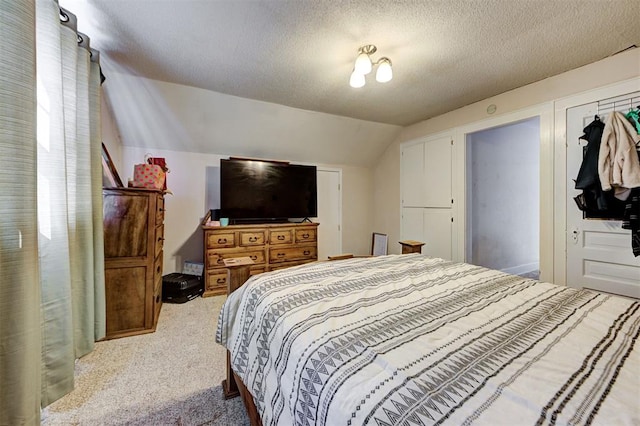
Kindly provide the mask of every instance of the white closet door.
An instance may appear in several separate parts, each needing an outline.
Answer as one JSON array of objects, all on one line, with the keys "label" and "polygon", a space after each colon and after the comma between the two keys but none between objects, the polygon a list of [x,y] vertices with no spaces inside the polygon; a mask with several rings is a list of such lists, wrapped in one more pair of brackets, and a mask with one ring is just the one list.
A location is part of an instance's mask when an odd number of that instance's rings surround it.
[{"label": "white closet door", "polygon": [[451,137],[447,136],[442,138],[435,139],[425,142],[424,147],[424,179],[425,207],[451,208],[452,188],[452,150]]},{"label": "white closet door", "polygon": [[449,260],[452,260],[452,232],[451,209],[435,209],[428,208],[423,209],[424,239],[425,245],[422,249],[422,253],[433,257],[437,257]]},{"label": "white closet door", "polygon": [[402,233],[401,240],[408,240],[425,241],[424,228],[424,208],[415,208],[409,207],[402,209]]},{"label": "white closet door", "polygon": [[592,103],[567,110],[567,240],[567,286],[590,289],[633,297],[640,298],[640,259],[633,256],[631,245],[631,234],[629,230],[621,229],[621,220],[584,219],[573,198],[583,191],[575,189],[575,182],[583,157],[583,144],[578,144],[578,139],[583,133],[583,128],[592,121],[597,111],[597,103]]},{"label": "white closet door", "polygon": [[402,175],[401,184],[402,203],[403,207],[422,207],[426,206],[425,201],[425,184],[424,149],[424,143],[417,143],[419,144],[410,145],[402,148],[401,155],[401,171]]},{"label": "white closet door", "polygon": [[341,212],[341,173],[337,170],[317,169],[317,192],[318,216],[315,221],[319,222],[318,231],[318,260],[326,260],[329,255],[336,255],[342,253]]},{"label": "white closet door", "polygon": [[452,216],[452,140],[451,136],[446,136],[408,145],[402,147],[401,167],[402,173],[401,185],[402,197],[401,240],[417,240],[425,243],[421,253],[452,260],[452,250],[453,228],[451,220]]}]

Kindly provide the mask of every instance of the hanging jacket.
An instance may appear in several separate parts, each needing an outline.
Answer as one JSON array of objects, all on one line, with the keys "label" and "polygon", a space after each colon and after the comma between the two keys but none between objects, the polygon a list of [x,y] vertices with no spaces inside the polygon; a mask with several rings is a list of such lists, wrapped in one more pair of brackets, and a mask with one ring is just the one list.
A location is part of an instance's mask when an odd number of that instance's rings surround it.
[{"label": "hanging jacket", "polygon": [[622,113],[614,111],[607,117],[600,146],[598,162],[598,172],[603,191],[609,191],[612,187],[633,188],[640,187],[640,163],[636,149],[636,144],[640,143],[640,137],[633,126]]},{"label": "hanging jacket", "polygon": [[582,163],[575,182],[575,189],[583,189],[583,193],[580,197],[583,202],[576,201],[580,209],[586,212],[588,217],[600,217],[599,212],[608,210],[609,204],[609,200],[602,191],[598,171],[598,158],[603,131],[605,125],[597,116],[590,124],[583,129],[584,133],[579,139],[586,140],[587,144]]},{"label": "hanging jacket", "polygon": [[586,151],[575,182],[575,189],[586,189],[597,183],[600,186],[598,171],[598,159],[601,141],[605,125],[597,116],[589,125],[584,128],[584,133],[579,139],[587,141]]},{"label": "hanging jacket", "polygon": [[625,116],[634,126],[636,130],[636,133],[640,134],[640,107],[637,108],[628,112]]}]

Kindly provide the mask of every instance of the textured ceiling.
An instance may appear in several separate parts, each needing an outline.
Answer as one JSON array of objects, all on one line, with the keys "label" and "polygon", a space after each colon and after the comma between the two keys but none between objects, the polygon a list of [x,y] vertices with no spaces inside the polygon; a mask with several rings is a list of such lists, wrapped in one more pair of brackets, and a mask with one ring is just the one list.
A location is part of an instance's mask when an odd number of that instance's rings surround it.
[{"label": "textured ceiling", "polygon": [[[92,46],[101,51],[103,68],[135,75],[298,108],[389,124],[408,125],[509,90],[593,62],[640,43],[640,2],[636,0],[544,0],[340,1],[336,0],[168,1],[60,0],[60,4],[80,16],[80,29],[90,34]],[[379,47],[373,60],[385,55],[393,61],[394,79],[381,85],[369,74],[365,88],[352,89],[348,82],[358,47],[370,43]]]}]

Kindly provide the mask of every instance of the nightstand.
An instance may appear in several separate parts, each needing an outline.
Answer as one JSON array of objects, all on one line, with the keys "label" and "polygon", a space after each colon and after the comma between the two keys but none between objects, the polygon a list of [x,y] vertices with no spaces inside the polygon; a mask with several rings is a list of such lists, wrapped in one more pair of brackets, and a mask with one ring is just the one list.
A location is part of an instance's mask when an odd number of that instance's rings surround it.
[{"label": "nightstand", "polygon": [[404,241],[400,241],[399,243],[402,247],[402,254],[418,253],[422,253],[421,252],[422,247],[425,243],[413,240],[406,240]]}]

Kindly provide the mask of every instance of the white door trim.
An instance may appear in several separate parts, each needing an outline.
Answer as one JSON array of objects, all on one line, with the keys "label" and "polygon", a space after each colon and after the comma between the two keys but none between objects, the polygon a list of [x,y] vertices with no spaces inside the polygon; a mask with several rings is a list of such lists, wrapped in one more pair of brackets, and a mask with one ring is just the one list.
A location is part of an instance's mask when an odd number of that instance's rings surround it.
[{"label": "white door trim", "polygon": [[544,281],[555,282],[554,245],[554,203],[553,190],[554,186],[553,127],[553,102],[547,102],[540,104],[455,128],[454,143],[454,200],[454,216],[457,223],[457,260],[465,262],[465,243],[467,238],[466,185],[466,135],[472,133],[506,125],[531,118],[539,117],[540,123],[540,279]]},{"label": "white door trim", "polygon": [[567,109],[612,97],[622,95],[640,90],[640,77],[631,79],[559,99],[555,101],[554,116],[555,121],[553,145],[554,149],[555,165],[553,171],[555,184],[554,189],[554,202],[556,206],[556,213],[554,223],[554,251],[556,255],[554,270],[555,284],[566,285],[567,267],[567,248],[566,225],[567,221],[566,190],[566,164],[567,158],[566,121]]},{"label": "white door trim", "polygon": [[342,196],[343,192],[342,188],[343,184],[342,177],[342,169],[338,168],[322,166],[316,166],[317,171],[336,172],[338,173],[339,190],[340,194],[338,205],[339,229],[338,236],[339,242],[338,240],[339,253],[342,253],[342,246],[343,248],[342,240],[343,220],[342,209],[343,201]]}]

